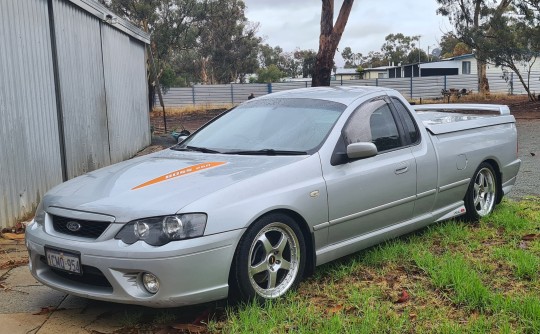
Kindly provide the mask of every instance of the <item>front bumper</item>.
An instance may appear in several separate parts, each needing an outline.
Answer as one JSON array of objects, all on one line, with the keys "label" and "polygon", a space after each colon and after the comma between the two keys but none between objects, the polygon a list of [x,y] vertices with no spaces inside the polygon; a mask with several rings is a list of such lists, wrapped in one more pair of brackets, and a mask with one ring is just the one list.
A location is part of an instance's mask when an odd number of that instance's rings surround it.
[{"label": "front bumper", "polygon": [[[26,243],[29,253],[31,274],[40,282],[52,288],[74,295],[99,300],[156,307],[171,307],[196,304],[226,298],[228,294],[228,282],[229,272],[236,246],[244,230],[238,230],[192,239],[172,242],[160,247],[150,246],[140,241],[129,246],[116,239],[102,240],[90,240],[49,234],[43,226],[33,223],[27,228]],[[80,254],[83,275],[71,274],[56,270],[47,265],[44,247],[58,248]],[[156,294],[148,293],[142,283],[142,275],[145,271],[154,274],[159,279],[160,289]]]}]

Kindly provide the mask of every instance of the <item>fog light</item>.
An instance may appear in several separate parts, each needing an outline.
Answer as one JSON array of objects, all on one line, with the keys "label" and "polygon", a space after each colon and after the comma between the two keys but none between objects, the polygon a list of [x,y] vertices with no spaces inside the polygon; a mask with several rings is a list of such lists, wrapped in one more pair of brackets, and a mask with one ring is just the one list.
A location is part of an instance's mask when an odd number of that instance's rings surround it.
[{"label": "fog light", "polygon": [[147,291],[153,294],[157,293],[159,289],[159,282],[156,276],[150,273],[144,273],[142,276],[143,285]]}]

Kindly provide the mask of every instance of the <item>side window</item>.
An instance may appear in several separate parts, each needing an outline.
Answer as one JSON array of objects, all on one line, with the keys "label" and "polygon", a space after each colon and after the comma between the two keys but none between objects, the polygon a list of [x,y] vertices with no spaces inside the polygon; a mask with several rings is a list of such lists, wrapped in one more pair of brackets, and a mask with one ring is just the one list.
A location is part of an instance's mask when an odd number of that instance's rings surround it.
[{"label": "side window", "polygon": [[471,62],[469,61],[463,61],[462,64],[462,74],[471,74]]},{"label": "side window", "polygon": [[375,144],[379,152],[390,150],[403,146],[399,134],[396,124],[389,105],[385,100],[374,100],[362,105],[351,117],[344,128],[343,135],[346,145],[357,142],[371,142]]},{"label": "side window", "polygon": [[408,110],[399,99],[392,97],[392,101],[398,113],[402,118],[404,123],[406,136],[409,136],[410,144],[414,144],[420,141],[420,134],[417,127],[416,123]]}]

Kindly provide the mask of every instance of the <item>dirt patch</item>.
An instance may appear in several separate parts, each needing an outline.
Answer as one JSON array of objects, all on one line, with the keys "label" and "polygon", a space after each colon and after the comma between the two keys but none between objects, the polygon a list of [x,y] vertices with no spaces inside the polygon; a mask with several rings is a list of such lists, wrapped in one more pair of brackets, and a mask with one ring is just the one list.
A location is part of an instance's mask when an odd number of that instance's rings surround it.
[{"label": "dirt patch", "polygon": [[167,132],[165,132],[164,120],[162,112],[158,111],[151,112],[151,125],[154,131],[154,135],[158,135],[169,134],[173,131],[179,131],[186,129],[192,132],[196,130],[207,122],[223,112],[225,108],[217,108],[219,109],[200,110],[196,110],[183,113],[175,113],[172,115],[166,113]]},{"label": "dirt patch", "polygon": [[517,119],[540,119],[540,101],[528,101],[526,97],[521,100],[517,100],[516,98],[508,99],[500,99],[489,101],[484,101],[480,103],[493,104],[497,104],[508,105],[510,109],[512,115]]}]

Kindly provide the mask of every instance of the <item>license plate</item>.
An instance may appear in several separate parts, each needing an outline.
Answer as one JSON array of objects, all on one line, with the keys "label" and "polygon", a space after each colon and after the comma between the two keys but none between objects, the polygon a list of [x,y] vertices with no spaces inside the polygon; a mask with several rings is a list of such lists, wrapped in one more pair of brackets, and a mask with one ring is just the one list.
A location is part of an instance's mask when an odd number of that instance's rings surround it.
[{"label": "license plate", "polygon": [[50,249],[45,249],[45,252],[48,265],[54,268],[77,274],[82,274],[80,266],[80,255],[60,250]]}]

